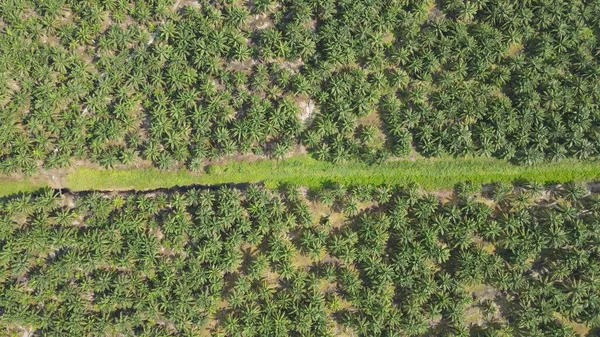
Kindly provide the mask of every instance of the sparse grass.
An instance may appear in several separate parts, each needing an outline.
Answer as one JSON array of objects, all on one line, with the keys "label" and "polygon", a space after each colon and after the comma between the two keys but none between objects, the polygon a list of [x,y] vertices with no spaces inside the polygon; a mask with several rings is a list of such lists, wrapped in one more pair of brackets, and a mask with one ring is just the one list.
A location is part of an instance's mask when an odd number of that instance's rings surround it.
[{"label": "sparse grass", "polygon": [[590,328],[583,324],[571,321],[570,320],[559,313],[554,311],[553,316],[555,317],[564,324],[572,328],[578,336],[588,336],[589,332],[590,332]]},{"label": "sparse grass", "polygon": [[546,163],[533,166],[516,166],[501,160],[486,158],[451,158],[421,159],[414,161],[398,161],[372,166],[361,163],[346,163],[336,164],[317,161],[306,155],[300,155],[282,161],[270,160],[251,162],[237,162],[221,165],[214,165],[205,171],[209,173],[192,173],[183,170],[173,171],[161,171],[155,168],[123,170],[112,170],[79,168],[67,176],[67,187],[73,190],[86,190],[95,189],[104,190],[149,189],[196,184],[210,185],[232,183],[248,183],[263,182],[271,188],[283,183],[292,183],[309,187],[319,187],[323,182],[333,181],[345,184],[405,184],[412,181],[429,190],[449,188],[459,182],[469,180],[479,184],[500,181],[514,181],[520,179],[549,183],[571,181],[589,181],[600,177],[600,162],[567,160],[556,163]]}]

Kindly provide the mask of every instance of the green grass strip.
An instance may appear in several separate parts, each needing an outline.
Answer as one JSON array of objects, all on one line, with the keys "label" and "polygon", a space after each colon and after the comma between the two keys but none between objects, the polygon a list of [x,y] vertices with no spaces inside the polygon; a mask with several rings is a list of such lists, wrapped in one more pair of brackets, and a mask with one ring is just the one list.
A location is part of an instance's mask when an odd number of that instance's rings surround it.
[{"label": "green grass strip", "polygon": [[[67,175],[65,187],[75,191],[88,190],[143,190],[196,184],[209,185],[232,183],[248,183],[263,182],[271,188],[283,183],[293,183],[310,187],[318,187],[324,182],[332,181],[347,184],[405,184],[413,181],[428,190],[451,188],[458,182],[469,180],[479,184],[500,181],[510,182],[520,179],[547,183],[571,181],[590,181],[600,178],[600,161],[586,161],[566,160],[555,163],[545,163],[532,166],[516,166],[501,160],[486,158],[451,158],[419,159],[415,161],[398,161],[372,166],[360,163],[348,163],[334,164],[315,160],[308,156],[296,156],[282,161],[266,160],[251,162],[234,162],[222,165],[212,165],[206,172],[194,173],[185,170],[163,171],[153,168],[120,170],[116,169],[77,168]],[[26,180],[17,181],[8,178],[0,179],[0,196],[21,192],[29,192],[48,185],[42,182]]]},{"label": "green grass strip", "polygon": [[17,181],[10,179],[6,179],[0,178],[0,197],[21,192],[31,192],[48,185],[42,183],[35,183],[28,180]]},{"label": "green grass strip", "polygon": [[600,177],[600,161],[565,160],[555,163],[546,163],[533,166],[516,166],[501,160],[486,158],[453,158],[421,159],[414,161],[398,161],[372,166],[360,163],[348,163],[334,164],[315,160],[308,156],[296,156],[282,161],[270,160],[251,162],[235,162],[222,165],[214,165],[202,173],[192,173],[184,170],[176,171],[162,171],[154,168],[121,170],[114,169],[108,170],[102,169],[80,168],[75,170],[67,176],[67,187],[73,190],[108,190],[151,189],[196,184],[211,185],[229,183],[245,183],[264,182],[267,186],[274,187],[282,183],[293,183],[310,187],[316,187],[327,181],[332,181],[347,184],[405,184],[412,181],[429,190],[450,188],[459,182],[468,180],[478,183],[487,183],[499,181],[514,181],[520,179],[547,183],[572,181],[590,181]]}]

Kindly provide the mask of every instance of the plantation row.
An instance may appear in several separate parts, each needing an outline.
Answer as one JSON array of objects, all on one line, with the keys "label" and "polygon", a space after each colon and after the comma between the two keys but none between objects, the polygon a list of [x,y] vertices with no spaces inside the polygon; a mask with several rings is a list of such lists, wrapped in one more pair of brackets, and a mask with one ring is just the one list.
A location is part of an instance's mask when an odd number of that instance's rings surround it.
[{"label": "plantation row", "polygon": [[421,193],[418,187],[361,186],[347,188],[338,184],[315,190],[287,186],[275,191],[252,185],[244,190],[228,188],[105,195],[95,192],[75,195],[47,189],[30,194],[20,194],[0,199],[0,325],[4,335],[24,333],[50,336],[424,336],[596,336],[600,322],[600,196],[588,192],[584,186],[572,183],[548,188],[535,184],[517,187],[499,183],[481,193],[479,187],[466,183],[457,186],[453,195],[437,195]]},{"label": "plantation row", "polygon": [[161,169],[184,165],[193,170],[201,169],[205,161],[239,153],[281,157],[303,144],[315,158],[336,162],[357,159],[373,164],[391,157],[406,157],[416,152],[426,156],[451,155],[491,156],[521,163],[570,158],[597,158],[600,150],[599,78],[600,4],[593,0],[564,1],[532,0],[423,1],[409,0],[299,0],[287,1],[259,0],[251,2],[167,0],[4,0],[0,6],[0,172],[34,174],[41,164],[46,168],[65,167],[82,158],[109,167],[119,164],[130,165],[146,159]]}]

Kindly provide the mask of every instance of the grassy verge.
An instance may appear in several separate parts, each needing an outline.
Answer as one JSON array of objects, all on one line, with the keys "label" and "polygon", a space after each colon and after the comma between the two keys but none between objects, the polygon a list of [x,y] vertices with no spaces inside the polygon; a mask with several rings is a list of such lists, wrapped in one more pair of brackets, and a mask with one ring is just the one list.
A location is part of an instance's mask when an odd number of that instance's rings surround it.
[{"label": "grassy verge", "polygon": [[28,181],[30,180],[17,181],[6,179],[0,178],[0,196],[3,196],[13,194],[20,192],[29,192],[34,191],[38,189],[47,185],[43,183],[35,183]]},{"label": "grassy verge", "polygon": [[[541,182],[590,181],[600,178],[600,161],[583,162],[574,160],[567,160],[556,163],[546,163],[534,166],[516,166],[500,160],[486,158],[458,159],[451,158],[421,159],[414,161],[397,161],[375,166],[371,166],[360,163],[351,163],[335,164],[317,161],[307,156],[296,156],[283,161],[269,160],[250,162],[234,162],[222,165],[213,165],[202,173],[193,173],[184,170],[172,171],[162,171],[152,168],[142,169],[112,170],[85,168],[81,167],[73,170],[67,175],[65,187],[76,191],[87,190],[117,190],[165,188],[195,184],[210,185],[230,183],[243,183],[264,182],[267,186],[274,187],[282,183],[293,183],[315,188],[325,182],[332,181],[348,184],[404,184],[414,181],[424,188],[430,190],[450,188],[459,182],[468,180],[478,183],[488,183],[498,181],[511,181],[522,179]],[[32,191],[46,185],[42,182],[18,181],[0,178],[0,196],[20,192]]]},{"label": "grassy verge", "polygon": [[253,162],[239,162],[212,166],[203,173],[194,174],[187,171],[161,171],[156,169],[114,170],[79,168],[67,176],[67,187],[76,190],[98,189],[102,190],[147,189],[195,184],[214,185],[214,184],[263,182],[272,187],[282,183],[292,183],[312,187],[318,186],[327,181],[334,181],[346,184],[404,184],[408,182],[416,182],[424,188],[431,190],[449,188],[461,181],[469,180],[478,183],[484,183],[522,179],[543,182],[588,181],[600,178],[600,161],[586,162],[571,160],[554,163],[547,163],[534,166],[516,166],[500,160],[485,158],[461,159],[446,158],[440,159],[422,159],[415,161],[398,161],[376,166],[354,163],[335,164],[317,161],[307,156],[296,156],[283,161],[269,160]]}]

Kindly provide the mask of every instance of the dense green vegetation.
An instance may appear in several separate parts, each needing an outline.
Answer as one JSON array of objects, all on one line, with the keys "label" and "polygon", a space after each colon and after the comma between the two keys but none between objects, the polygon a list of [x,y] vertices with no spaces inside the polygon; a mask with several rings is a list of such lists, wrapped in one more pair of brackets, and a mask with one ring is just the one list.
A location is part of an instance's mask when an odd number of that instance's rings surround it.
[{"label": "dense green vegetation", "polygon": [[45,189],[32,194],[17,194],[0,200],[0,325],[4,335],[25,331],[45,336],[127,335],[150,336],[325,336],[342,335],[375,336],[558,336],[595,335],[600,324],[600,256],[600,198],[581,185],[572,183],[546,188],[535,183],[516,187],[501,182],[482,195],[476,185],[465,183],[457,185],[454,195],[442,198],[421,192],[414,184],[406,187],[333,185],[307,192],[289,185],[277,191],[250,185],[245,191],[227,188],[104,195],[96,192],[76,195]]},{"label": "dense green vegetation", "polygon": [[78,160],[90,160],[108,167],[148,160],[161,169],[182,166],[198,171],[210,159],[244,152],[281,158],[302,143],[315,158],[336,162],[357,159],[370,163],[382,162],[391,156],[406,157],[415,151],[426,156],[450,155],[455,156],[473,155],[526,163],[573,158],[598,158],[600,133],[598,42],[600,34],[600,2],[593,0],[564,1],[554,0],[443,0],[293,0],[221,1],[155,0],[3,0],[0,9],[0,172],[33,174],[41,165],[46,168],[64,167]]},{"label": "dense green vegetation", "polygon": [[600,196],[597,183],[584,184],[600,177],[600,1],[593,0],[0,0],[0,335],[25,336],[596,336],[600,335]]}]

